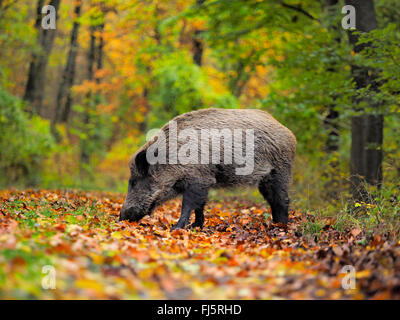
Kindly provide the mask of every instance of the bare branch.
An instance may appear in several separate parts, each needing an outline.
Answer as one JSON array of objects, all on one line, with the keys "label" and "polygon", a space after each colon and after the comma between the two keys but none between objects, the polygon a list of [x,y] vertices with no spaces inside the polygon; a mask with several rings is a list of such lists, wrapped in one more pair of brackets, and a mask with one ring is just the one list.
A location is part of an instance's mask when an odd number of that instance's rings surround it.
[{"label": "bare branch", "polygon": [[302,8],[300,4],[296,5],[291,5],[284,2],[281,2],[282,7],[296,11],[313,20],[318,22],[320,21],[308,12]]}]

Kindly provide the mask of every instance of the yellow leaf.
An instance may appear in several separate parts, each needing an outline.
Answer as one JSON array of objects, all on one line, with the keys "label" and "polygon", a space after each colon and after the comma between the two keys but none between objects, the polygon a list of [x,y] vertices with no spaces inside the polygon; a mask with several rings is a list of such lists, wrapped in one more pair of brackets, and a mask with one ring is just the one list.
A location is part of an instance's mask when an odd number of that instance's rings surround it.
[{"label": "yellow leaf", "polygon": [[366,277],[370,276],[370,272],[371,274],[370,270],[364,270],[362,271],[356,272],[356,278],[358,279],[362,278],[366,278]]},{"label": "yellow leaf", "polygon": [[75,286],[78,288],[85,289],[92,289],[98,292],[100,292],[103,290],[103,286],[99,283],[93,280],[87,279],[80,279],[75,282]]},{"label": "yellow leaf", "polygon": [[123,237],[122,233],[120,232],[114,232],[110,235],[114,238],[117,239],[122,239]]}]

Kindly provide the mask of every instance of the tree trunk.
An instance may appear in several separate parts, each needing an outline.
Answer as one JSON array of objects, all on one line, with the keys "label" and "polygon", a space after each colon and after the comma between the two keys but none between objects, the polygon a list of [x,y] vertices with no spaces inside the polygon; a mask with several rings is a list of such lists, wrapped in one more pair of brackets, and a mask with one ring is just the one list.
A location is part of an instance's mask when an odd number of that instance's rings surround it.
[{"label": "tree trunk", "polygon": [[[90,46],[88,56],[88,80],[91,81],[95,80],[98,85],[101,81],[100,78],[96,76],[95,71],[103,69],[104,51],[104,40],[103,38],[104,24],[94,27],[92,26],[90,30]],[[89,92],[87,95],[87,109],[84,114],[83,122],[86,127],[90,122],[90,107],[92,103],[91,99],[95,99],[94,104],[96,105],[99,103],[97,94],[93,96],[93,92]],[[82,145],[81,150],[81,162],[85,164],[89,163],[90,158],[90,154],[85,145]],[[96,32],[100,34],[98,39],[98,43],[97,45]],[[92,137],[92,140],[96,140],[96,137]]]},{"label": "tree trunk", "polygon": [[[255,68],[255,64],[251,62],[253,58],[255,62],[258,58],[255,57],[256,53],[254,49],[245,57],[238,57],[237,61],[233,67],[235,71],[236,76],[230,77],[228,81],[228,86],[230,91],[234,96],[238,98],[241,96],[242,92],[250,78],[252,73]],[[250,68],[250,70],[246,72],[246,68]]]},{"label": "tree trunk", "polygon": [[[46,79],[46,69],[48,61],[52,48],[54,40],[57,31],[52,29],[46,30],[41,27],[42,15],[41,11],[44,4],[44,0],[38,0],[36,14],[37,12],[35,27],[37,30],[38,34],[37,38],[39,46],[38,52],[34,52],[32,55],[24,97],[24,100],[30,104],[29,109],[30,113],[40,113],[41,111]],[[51,0],[49,4],[50,5],[54,6],[57,15],[60,4],[60,0]]]},{"label": "tree trunk", "polygon": [[[325,148],[327,153],[332,153],[338,151],[339,147],[339,129],[337,121],[338,121],[339,113],[335,108],[334,104],[327,105],[328,113],[324,120],[324,124],[328,131],[328,136]],[[328,15],[332,18],[337,13],[339,0],[325,0],[326,10],[328,11]],[[337,25],[331,23],[331,19],[329,19],[329,23],[328,28],[329,31],[335,33],[335,42],[340,43],[340,31]],[[327,73],[336,71],[336,66],[332,65],[327,69]]]},{"label": "tree trunk", "polygon": [[[204,46],[199,36],[204,31],[200,30],[195,30],[192,42],[193,44],[193,61],[199,66],[201,66],[203,57]],[[205,1],[206,0],[196,0],[196,4],[197,6],[201,6]]]},{"label": "tree trunk", "polygon": [[[104,28],[104,24],[101,24],[97,29],[99,33],[99,42],[97,47],[96,48],[96,62],[97,70],[99,70],[103,69],[104,51],[104,41],[103,36]],[[100,80],[97,76],[96,78],[96,82],[100,84]]]},{"label": "tree trunk", "polygon": [[[70,92],[74,82],[75,75],[76,61],[78,50],[78,38],[80,23],[75,19],[71,33],[70,44],[70,48],[68,53],[66,65],[63,73],[57,97],[56,104],[56,108],[53,120],[53,124],[60,122],[67,122],[69,115],[72,102],[71,92]],[[76,19],[80,18],[82,4],[82,0],[78,0],[74,10],[75,18]]]},{"label": "tree trunk", "polygon": [[[364,110],[357,108],[358,115],[353,117],[351,123],[352,138],[351,149],[351,190],[354,198],[358,200],[366,200],[367,195],[363,185],[364,181],[371,185],[381,186],[382,180],[382,159],[383,125],[384,119],[382,114],[374,114],[368,113]],[[356,27],[357,31],[368,32],[377,28],[377,20],[373,0],[346,0],[346,5],[353,5],[356,10]],[[375,70],[362,66],[352,65],[351,70],[356,85],[356,89],[361,89],[370,86],[370,91],[379,91],[379,86]],[[349,41],[353,46],[355,54],[361,51],[369,44],[357,45],[359,36],[349,32]],[[363,102],[375,109],[379,107],[369,99],[365,98],[362,101],[355,99],[356,104]]]},{"label": "tree trunk", "polygon": [[[94,70],[96,59],[96,39],[95,34],[96,28],[92,26],[90,28],[90,45],[88,55],[88,61],[87,78],[90,82],[94,80]],[[90,122],[90,100],[93,92],[89,91],[86,97],[86,109],[83,116],[83,122],[86,127]],[[89,152],[85,146],[86,145],[81,145],[81,162],[86,165],[89,161],[90,156]]]}]

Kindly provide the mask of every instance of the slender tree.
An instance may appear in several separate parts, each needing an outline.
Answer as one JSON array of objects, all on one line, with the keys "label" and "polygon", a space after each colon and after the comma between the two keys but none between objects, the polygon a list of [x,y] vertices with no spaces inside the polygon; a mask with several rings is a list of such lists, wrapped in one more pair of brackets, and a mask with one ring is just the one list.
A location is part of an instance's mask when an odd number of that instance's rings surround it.
[{"label": "slender tree", "polygon": [[74,11],[75,16],[75,20],[72,28],[70,40],[70,46],[65,67],[62,76],[57,96],[56,104],[56,108],[53,120],[53,124],[60,122],[67,122],[70,112],[72,101],[71,88],[74,83],[76,64],[76,60],[78,52],[78,37],[80,26],[79,19],[81,12],[82,4],[82,0],[77,0]]},{"label": "slender tree", "polygon": [[[95,81],[98,85],[102,80],[96,75],[96,71],[103,69],[104,57],[104,40],[103,36],[104,28],[104,23],[98,25],[90,25],[90,44],[88,54],[88,68],[87,79],[90,81]],[[91,105],[93,104],[97,105],[99,103],[98,98],[98,94],[89,91],[86,97],[87,102],[87,106],[84,115],[83,123],[86,127],[90,123]],[[86,146],[82,144],[81,151],[81,161],[84,165],[88,163],[90,158],[90,152]],[[95,137],[92,137],[92,141],[96,139]],[[103,14],[105,14],[106,10],[103,10]]]},{"label": "slender tree", "polygon": [[[35,26],[37,33],[38,51],[33,53],[31,59],[24,97],[24,98],[30,105],[30,111],[31,113],[35,112],[40,113],[41,111],[45,85],[46,81],[46,69],[56,33],[56,30],[42,28],[41,24],[42,18],[42,9],[45,4],[45,0],[38,0],[36,11],[36,19]],[[51,0],[48,4],[54,7],[57,15],[61,0]]]},{"label": "slender tree", "polygon": [[[331,104],[327,106],[328,111],[327,115],[324,120],[324,124],[328,131],[328,137],[326,143],[326,152],[331,153],[337,151],[339,148],[339,129],[337,121],[338,121],[339,113],[336,109],[335,104]],[[337,24],[333,23],[333,19],[337,12],[338,8],[337,6],[339,2],[338,0],[325,0],[325,6],[327,13],[329,17],[328,22],[328,29],[335,34],[334,38],[336,43],[340,43],[340,32]],[[331,65],[327,70],[328,73],[336,71],[336,65]]]},{"label": "slender tree", "polygon": [[[88,53],[87,57],[88,61],[87,74],[87,78],[90,82],[94,80],[94,73],[96,57],[96,37],[95,35],[96,27],[90,25],[90,44]],[[86,127],[90,122],[90,100],[93,92],[89,91],[86,96],[87,103],[86,109],[83,115],[83,122]],[[81,148],[81,162],[86,165],[89,161],[90,154],[88,150],[84,144]]]},{"label": "slender tree", "polygon": [[[368,184],[380,186],[382,182],[382,154],[383,132],[383,124],[384,120],[383,115],[379,113],[378,109],[379,105],[367,97],[363,97],[354,99],[357,106],[366,105],[372,109],[375,113],[367,113],[364,107],[356,107],[357,115],[352,117],[351,124],[351,134],[352,138],[351,147],[351,185],[353,196],[357,199],[364,199],[366,195],[363,185],[364,179]],[[370,32],[378,27],[374,4],[374,0],[346,0],[346,4],[354,6],[356,10],[356,30],[362,32]],[[366,66],[352,65],[351,70],[355,83],[356,89],[363,89],[368,88],[371,92],[375,92],[379,90],[379,82],[377,81],[376,70],[372,70]],[[359,35],[355,34],[350,31],[348,34],[350,43],[353,47],[354,52],[358,53],[371,44],[367,43],[363,44],[358,44]]]},{"label": "slender tree", "polygon": [[[193,48],[193,61],[199,66],[201,66],[203,57],[204,46],[203,42],[200,37],[202,30],[196,30],[194,31],[194,35],[192,40]],[[204,4],[205,0],[196,0],[196,5],[198,6],[202,6],[200,5]]]},{"label": "slender tree", "polygon": [[[97,70],[99,70],[103,69],[104,57],[104,36],[103,38],[104,30],[104,24],[105,23],[101,24],[97,27],[97,31],[99,35],[98,39],[98,43],[96,47],[95,46],[96,64]],[[100,83],[100,78],[96,77],[96,82],[99,83]]]}]

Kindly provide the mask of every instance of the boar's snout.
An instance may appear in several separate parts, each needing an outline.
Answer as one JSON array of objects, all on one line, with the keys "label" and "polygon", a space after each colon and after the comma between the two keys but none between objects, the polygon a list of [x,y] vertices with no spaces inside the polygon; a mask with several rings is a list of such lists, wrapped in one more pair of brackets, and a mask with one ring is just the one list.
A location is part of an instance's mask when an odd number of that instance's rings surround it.
[{"label": "boar's snout", "polygon": [[131,222],[139,221],[144,215],[139,212],[133,207],[127,208],[123,207],[120,212],[119,221],[128,220]]}]

